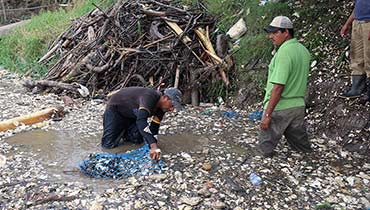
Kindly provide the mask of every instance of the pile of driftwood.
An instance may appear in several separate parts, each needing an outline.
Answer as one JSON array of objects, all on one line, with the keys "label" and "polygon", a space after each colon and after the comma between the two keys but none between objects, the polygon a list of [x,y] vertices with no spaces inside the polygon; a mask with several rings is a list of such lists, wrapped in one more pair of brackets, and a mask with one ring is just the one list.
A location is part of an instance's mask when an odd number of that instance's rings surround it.
[{"label": "pile of driftwood", "polygon": [[[46,63],[53,59],[58,58],[57,62],[51,67],[43,80],[27,82],[26,86],[32,88],[36,87],[42,89],[59,93],[63,91],[76,92],[83,96],[94,96],[98,94],[105,95],[120,88],[130,86],[144,86],[156,88],[164,83],[166,87],[177,87],[190,97],[193,103],[198,103],[199,91],[216,80],[222,80],[226,86],[229,85],[228,75],[233,64],[231,58],[227,55],[228,47],[226,36],[220,35],[216,36],[214,32],[215,28],[214,20],[206,14],[204,7],[200,4],[195,8],[188,8],[178,5],[172,5],[166,0],[138,0],[136,1],[120,1],[110,8],[104,11],[95,5],[96,9],[79,19],[53,43],[48,52],[40,59],[38,63]],[[214,48],[211,40],[215,40]]]}]

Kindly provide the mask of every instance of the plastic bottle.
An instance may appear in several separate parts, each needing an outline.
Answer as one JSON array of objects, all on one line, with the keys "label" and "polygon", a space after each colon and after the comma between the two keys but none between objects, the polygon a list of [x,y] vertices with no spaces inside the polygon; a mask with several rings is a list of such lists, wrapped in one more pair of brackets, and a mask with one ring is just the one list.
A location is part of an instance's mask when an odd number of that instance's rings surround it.
[{"label": "plastic bottle", "polygon": [[224,101],[222,97],[220,96],[217,98],[219,105],[224,105],[225,102]]},{"label": "plastic bottle", "polygon": [[262,181],[261,177],[260,177],[255,173],[251,173],[249,177],[250,178],[250,182],[254,185],[258,185],[262,183]]}]

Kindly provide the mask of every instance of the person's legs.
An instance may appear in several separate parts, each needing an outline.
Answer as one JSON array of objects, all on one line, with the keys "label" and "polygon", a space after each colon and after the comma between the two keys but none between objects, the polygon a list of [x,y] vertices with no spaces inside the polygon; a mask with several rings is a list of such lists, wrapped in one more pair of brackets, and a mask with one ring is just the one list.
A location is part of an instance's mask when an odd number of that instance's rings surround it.
[{"label": "person's legs", "polygon": [[364,36],[363,38],[364,32],[362,26],[362,24],[355,20],[353,23],[350,51],[350,67],[352,72],[351,75],[363,75],[365,74],[364,67]]},{"label": "person's legs", "polygon": [[366,81],[366,88],[365,95],[361,100],[363,103],[370,102],[370,36],[370,22],[366,22],[362,24],[363,32],[363,37],[364,55],[364,71],[365,71],[367,76]]},{"label": "person's legs", "polygon": [[143,136],[140,133],[135,122],[131,124],[128,129],[126,139],[128,141],[136,144],[140,144],[144,142]]},{"label": "person's legs", "polygon": [[287,140],[287,141],[293,149],[304,152],[311,152],[312,150],[310,141],[308,140],[308,136],[306,130],[305,124],[304,123],[305,109],[304,107],[301,107],[291,110],[292,120],[291,122],[285,131],[284,134]]},{"label": "person's legs", "polygon": [[261,129],[259,138],[260,140],[259,147],[264,156],[268,157],[272,156],[273,152],[280,140],[289,122],[285,119],[284,115],[285,111],[274,111],[271,115],[271,122],[267,130],[262,130]]},{"label": "person's legs", "polygon": [[364,22],[366,23],[362,23],[362,28],[363,36],[362,34],[363,42],[363,46],[364,52],[363,50],[364,56],[364,71],[366,74],[368,79],[369,77],[370,79],[370,22]]},{"label": "person's legs", "polygon": [[349,98],[353,98],[360,97],[362,93],[365,88],[365,82],[366,76],[364,68],[365,63],[364,61],[365,57],[364,59],[363,29],[361,24],[360,22],[355,20],[353,23],[352,30],[351,44],[350,51],[350,63],[351,61],[350,67],[352,71],[351,76],[352,85],[350,90],[342,95],[342,97]]},{"label": "person's legs", "polygon": [[111,109],[107,108],[104,113],[103,122],[104,131],[103,132],[102,142],[101,143],[104,148],[110,149],[118,146],[121,139],[126,131],[127,127],[125,125],[125,118],[124,118],[118,113]]}]

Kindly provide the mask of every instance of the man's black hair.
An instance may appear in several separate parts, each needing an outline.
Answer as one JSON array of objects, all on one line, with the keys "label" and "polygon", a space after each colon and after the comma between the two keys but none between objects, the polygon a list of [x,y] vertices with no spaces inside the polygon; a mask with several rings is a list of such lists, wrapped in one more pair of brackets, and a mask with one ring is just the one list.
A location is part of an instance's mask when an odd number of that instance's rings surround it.
[{"label": "man's black hair", "polygon": [[294,29],[290,29],[280,28],[278,30],[282,32],[282,33],[286,31],[284,30],[288,30],[288,32],[293,39],[294,35]]}]

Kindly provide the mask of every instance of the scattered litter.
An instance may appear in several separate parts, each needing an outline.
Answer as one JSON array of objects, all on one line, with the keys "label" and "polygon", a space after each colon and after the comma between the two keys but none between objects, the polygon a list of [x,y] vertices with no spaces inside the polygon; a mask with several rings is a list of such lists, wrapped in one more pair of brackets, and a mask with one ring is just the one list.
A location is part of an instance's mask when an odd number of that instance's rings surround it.
[{"label": "scattered litter", "polygon": [[164,173],[164,165],[160,159],[158,162],[153,161],[149,156],[149,144],[142,147],[123,154],[113,154],[109,153],[95,154],[90,154],[89,158],[83,161],[80,165],[80,169],[87,175],[96,178],[109,178],[118,179],[127,178],[136,175],[150,175],[155,174]]},{"label": "scattered litter", "polygon": [[223,115],[230,118],[237,119],[240,117],[241,117],[241,115],[233,111],[225,111],[224,110]]},{"label": "scattered litter", "polygon": [[0,155],[0,168],[4,166],[6,163],[6,157],[2,155]]},{"label": "scattered litter", "polygon": [[230,38],[235,40],[239,38],[244,35],[247,30],[246,24],[243,18],[240,18],[237,23],[236,23],[228,30],[227,34]]},{"label": "scattered litter", "polygon": [[260,0],[259,6],[263,6],[268,2],[278,2],[278,0]]},{"label": "scattered litter", "polygon": [[250,178],[250,182],[254,185],[258,185],[262,183],[262,181],[261,177],[260,177],[255,173],[251,173],[249,177]]},{"label": "scattered litter", "polygon": [[82,97],[86,97],[89,96],[90,93],[89,92],[88,88],[80,84],[78,85],[81,87],[77,89],[78,91]]},{"label": "scattered litter", "polygon": [[222,97],[220,95],[217,99],[219,105],[224,105],[225,103]]},{"label": "scattered litter", "polygon": [[250,113],[248,116],[248,118],[255,121],[263,119],[262,118],[262,116],[263,112],[261,111],[257,111]]},{"label": "scattered litter", "polygon": [[212,110],[211,109],[207,109],[203,111],[200,113],[203,115],[211,115],[212,114]]}]

